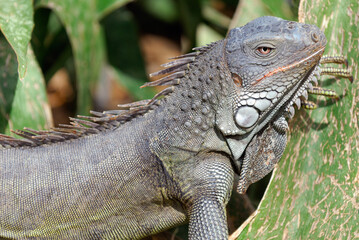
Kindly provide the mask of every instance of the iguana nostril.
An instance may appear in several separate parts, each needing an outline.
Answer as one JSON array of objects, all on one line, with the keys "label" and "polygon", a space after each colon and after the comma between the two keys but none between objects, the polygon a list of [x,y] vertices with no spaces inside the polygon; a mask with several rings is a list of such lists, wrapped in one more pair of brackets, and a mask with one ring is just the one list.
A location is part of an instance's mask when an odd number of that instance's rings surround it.
[{"label": "iguana nostril", "polygon": [[294,22],[288,22],[288,26],[287,24],[288,29],[294,29],[295,28],[295,24],[297,23]]},{"label": "iguana nostril", "polygon": [[319,37],[316,33],[312,33],[311,36],[312,39],[315,43],[319,41]]}]

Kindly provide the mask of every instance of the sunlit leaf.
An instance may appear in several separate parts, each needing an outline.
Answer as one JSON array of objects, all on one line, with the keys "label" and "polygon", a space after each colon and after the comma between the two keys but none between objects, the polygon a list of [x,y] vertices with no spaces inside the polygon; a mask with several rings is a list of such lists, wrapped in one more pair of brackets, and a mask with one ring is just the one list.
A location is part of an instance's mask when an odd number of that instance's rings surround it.
[{"label": "sunlit leaf", "polygon": [[108,50],[108,60],[115,70],[116,75],[116,79],[136,100],[153,98],[155,92],[150,88],[139,89],[148,79],[143,58],[141,52],[139,45],[139,36],[135,20],[131,13],[125,9],[119,9],[106,17],[102,22],[104,28],[106,39],[106,45]]},{"label": "sunlit leaf", "polygon": [[262,0],[271,13],[271,15],[285,19],[290,20],[294,20],[294,15],[291,10],[290,7],[290,3],[289,1],[277,0]]},{"label": "sunlit leaf", "polygon": [[231,28],[242,26],[251,21],[259,17],[266,16],[274,16],[282,18],[289,20],[296,20],[295,17],[296,14],[293,13],[288,1],[278,0],[241,0],[237,8],[234,16],[230,25],[230,29]]},{"label": "sunlit leaf", "polygon": [[157,0],[155,1],[142,1],[140,2],[145,9],[150,13],[160,19],[166,22],[173,22],[177,20],[179,15],[178,9],[176,7],[175,0]]},{"label": "sunlit leaf", "polygon": [[325,53],[334,54],[343,54],[347,56],[354,76],[354,83],[350,84],[348,80],[324,80],[325,86],[335,90],[342,96],[339,101],[320,98],[320,108],[311,112],[301,110],[290,124],[291,131],[289,141],[285,153],[273,175],[272,179],[255,217],[248,222],[238,239],[354,239],[359,237],[359,204],[358,200],[359,192],[359,139],[358,122],[359,110],[358,95],[359,91],[358,80],[359,39],[357,19],[358,19],[359,5],[357,0],[309,0],[302,2],[300,10],[300,20],[308,23],[315,24],[325,31],[328,41]]},{"label": "sunlit leaf", "polygon": [[80,1],[64,0],[40,0],[37,6],[41,6],[51,8],[58,16],[64,25],[70,40],[75,61],[78,94],[77,95],[77,112],[80,114],[88,114],[91,107],[91,95],[94,85],[98,80],[100,71],[103,65],[104,55],[104,49],[103,36],[97,18],[97,6],[95,1],[90,1],[84,0]]},{"label": "sunlit leaf", "polygon": [[223,36],[217,32],[212,28],[205,24],[200,24],[197,29],[197,35],[196,40],[197,38],[197,46],[203,46],[212,42],[220,40],[224,38],[224,36]]},{"label": "sunlit leaf", "polygon": [[28,47],[31,37],[31,33],[33,26],[33,12],[32,1],[26,0],[8,0],[4,1],[0,1],[0,28],[3,33],[15,52],[19,63],[18,67],[18,71],[20,79],[24,78],[26,72],[27,62],[27,58],[26,56]]},{"label": "sunlit leaf", "polygon": [[10,129],[21,129],[25,126],[30,128],[39,129],[47,129],[52,126],[52,120],[50,107],[47,100],[43,76],[30,47],[27,51],[27,55],[28,69],[24,79],[19,79],[17,68],[18,67],[16,56],[13,50],[2,35],[0,38],[0,120],[0,132],[3,133],[10,134]]},{"label": "sunlit leaf", "polygon": [[262,0],[241,0],[238,5],[236,10],[235,15],[234,15],[229,28],[233,28],[242,26],[251,21],[257,18],[262,16],[271,15],[268,9]]},{"label": "sunlit leaf", "polygon": [[120,7],[134,0],[96,0],[97,8],[97,10],[99,18],[102,18],[111,12]]}]

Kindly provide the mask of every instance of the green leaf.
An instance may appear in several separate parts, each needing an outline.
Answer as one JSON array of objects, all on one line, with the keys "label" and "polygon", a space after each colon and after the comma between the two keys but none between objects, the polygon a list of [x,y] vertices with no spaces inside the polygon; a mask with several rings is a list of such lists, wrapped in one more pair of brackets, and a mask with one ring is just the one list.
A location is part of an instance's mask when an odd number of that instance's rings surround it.
[{"label": "green leaf", "polygon": [[148,81],[145,65],[139,46],[139,37],[136,22],[131,12],[125,9],[118,9],[118,10],[109,15],[101,22],[104,28],[106,39],[106,45],[108,50],[108,61],[113,66],[116,78],[115,79],[130,92],[131,96],[133,96],[135,100],[148,99],[154,97],[154,91],[150,88],[146,88],[140,89],[139,87]]},{"label": "green leaf", "polygon": [[209,5],[204,5],[202,9],[203,18],[207,21],[212,24],[220,27],[224,29],[228,29],[229,24],[231,23],[231,19],[224,14],[213,7]]},{"label": "green leaf", "polygon": [[242,26],[251,21],[259,17],[266,16],[271,15],[269,16],[274,16],[289,20],[295,20],[295,15],[289,5],[289,2],[284,0],[241,0],[237,7],[235,14],[230,25],[229,29],[236,27]]},{"label": "green leaf", "polygon": [[269,11],[266,7],[262,0],[241,0],[238,5],[229,27],[229,29],[242,26],[251,21],[259,17],[263,16],[270,15]]},{"label": "green leaf", "polygon": [[223,36],[217,32],[212,28],[205,24],[199,24],[198,28],[197,29],[197,38],[196,36],[197,44],[195,45],[199,46],[203,46],[210,43],[216,41],[221,40],[225,37]]},{"label": "green leaf", "polygon": [[74,55],[77,81],[77,87],[78,91],[77,98],[77,113],[82,114],[87,114],[91,108],[91,95],[94,85],[98,82],[100,71],[103,65],[104,59],[104,43],[103,34],[97,19],[97,6],[95,1],[50,0],[40,0],[38,6],[51,8],[58,16],[64,25],[70,40]]},{"label": "green leaf", "polygon": [[176,21],[178,19],[179,15],[178,9],[176,7],[174,0],[158,0],[154,1],[143,1],[139,2],[144,8],[146,11],[160,19],[166,22],[172,23]]},{"label": "green leaf", "polygon": [[291,130],[288,144],[284,155],[274,173],[265,195],[254,218],[248,221],[238,239],[353,239],[359,237],[359,136],[358,125],[359,107],[358,98],[359,94],[358,73],[359,45],[358,22],[359,5],[357,0],[313,0],[309,1],[302,1],[300,11],[300,20],[308,23],[315,24],[325,31],[328,41],[326,52],[330,54],[343,54],[347,56],[355,79],[352,85],[345,79],[340,80],[326,79],[323,83],[336,90],[341,97],[339,101],[320,98],[320,108],[311,112],[300,110],[290,125]]},{"label": "green leaf", "polygon": [[185,0],[179,0],[181,1],[176,1],[178,6],[178,10],[180,15],[180,20],[182,24],[183,30],[187,38],[188,42],[187,46],[184,47],[185,51],[189,50],[193,47],[195,47],[196,41],[196,36],[197,28],[200,23],[202,20],[202,10],[201,12],[202,6],[201,1]]},{"label": "green leaf", "polygon": [[96,1],[97,7],[98,17],[99,19],[104,17],[116,9],[121,7],[126,4],[132,1],[133,0],[98,0]]},{"label": "green leaf", "polygon": [[[63,68],[66,63],[70,61],[73,62],[72,49],[65,29],[60,20],[54,12],[47,8],[37,8],[34,17],[35,27],[33,31],[31,42],[37,60],[42,69],[45,79],[46,84],[60,68]],[[73,72],[69,73],[72,77],[70,77],[74,80],[76,79],[74,70]],[[74,67],[70,68],[73,69]]]},{"label": "green leaf", "polygon": [[277,0],[262,0],[271,13],[271,15],[285,19],[290,20],[294,20],[294,15],[291,10],[289,5],[289,1]]},{"label": "green leaf", "polygon": [[46,91],[43,77],[31,48],[28,49],[27,54],[28,69],[24,79],[20,79],[18,75],[17,68],[18,65],[14,51],[7,42],[5,38],[1,35],[0,40],[0,97],[0,132],[3,133],[10,134],[10,129],[21,129],[25,126],[36,129],[47,129],[52,126],[52,119],[51,110],[47,100]]},{"label": "green leaf", "polygon": [[3,33],[8,41],[15,52],[19,63],[18,68],[18,72],[20,79],[23,79],[25,76],[27,65],[27,57],[26,57],[29,41],[30,43],[32,28],[33,30],[33,12],[32,1],[26,0],[6,0],[0,2],[0,28]]},{"label": "green leaf", "polygon": [[117,68],[112,68],[111,71],[113,71],[114,75],[114,79],[118,82],[131,93],[131,95],[134,99],[135,100],[150,99],[154,96],[155,92],[152,88],[140,88],[145,82],[141,81],[144,79],[139,79],[133,76],[129,75]]}]

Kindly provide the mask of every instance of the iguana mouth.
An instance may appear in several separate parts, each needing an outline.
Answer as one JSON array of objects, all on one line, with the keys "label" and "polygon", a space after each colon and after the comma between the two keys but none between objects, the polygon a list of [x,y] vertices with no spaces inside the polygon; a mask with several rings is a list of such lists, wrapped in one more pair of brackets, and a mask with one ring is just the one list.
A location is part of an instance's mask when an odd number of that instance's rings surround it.
[{"label": "iguana mouth", "polygon": [[262,80],[266,78],[279,72],[284,72],[290,69],[297,67],[297,66],[310,60],[318,55],[321,55],[323,52],[325,47],[322,47],[317,51],[309,56],[301,60],[285,66],[277,68],[272,71],[265,74],[260,78],[254,81],[255,82],[251,84],[254,85],[258,84],[261,80]]},{"label": "iguana mouth", "polygon": [[[318,58],[317,63],[312,67],[310,69],[302,80],[299,81],[291,87],[286,92],[282,93],[282,96],[276,96],[277,100],[272,102],[273,105],[281,105],[281,102],[284,102],[280,108],[284,109],[282,115],[287,116],[291,119],[294,115],[295,111],[293,105],[295,104],[299,109],[303,100],[307,100],[308,96],[308,92],[307,91],[313,88],[313,83],[317,85],[320,74],[320,69],[319,64],[320,56],[324,53],[325,45],[318,50],[309,56],[297,62],[291,64],[287,66],[279,68],[265,75],[270,76],[279,72],[283,72],[292,68],[298,67],[301,64],[306,64],[313,59]],[[264,112],[265,119],[267,116],[269,108]],[[286,99],[285,98],[286,96],[290,96]]]},{"label": "iguana mouth", "polygon": [[[293,117],[294,113],[293,103],[299,107],[301,104],[301,98],[306,100],[308,96],[307,90],[313,88],[312,81],[316,84],[317,78],[320,73],[320,69],[318,65],[321,56],[324,50],[323,46],[309,56],[298,61],[292,63],[288,65],[279,67],[265,74],[253,82],[251,88],[257,90],[239,92],[238,100],[237,103],[234,107],[236,122],[239,127],[246,133],[250,132],[255,127],[271,119],[277,115],[275,112],[285,116]],[[268,91],[263,91],[263,86],[268,86],[272,82],[268,79],[280,73],[289,71],[294,68],[297,68],[301,65],[309,65],[305,75],[301,79],[295,80],[295,77],[291,77],[293,78],[285,84],[279,84],[276,89],[271,86]],[[267,81],[259,88],[257,87],[261,81]],[[293,72],[293,75],[300,75]],[[263,92],[258,92],[258,89]]]},{"label": "iguana mouth", "polygon": [[[265,76],[270,77],[275,73],[279,73],[297,67],[302,64],[309,64],[307,72],[302,79],[287,85],[278,87],[283,89],[283,91],[275,91],[276,93],[269,96],[274,90],[266,92],[265,100],[270,104],[257,104],[254,101],[253,106],[248,105],[249,100],[243,100],[244,99],[249,99],[257,94],[261,97],[260,93],[242,93],[244,97],[238,96],[242,101],[237,101],[237,116],[245,115],[249,119],[235,119],[237,124],[250,122],[252,125],[247,128],[241,128],[236,132],[231,132],[221,131],[226,135],[227,142],[231,149],[233,158],[235,161],[239,161],[247,145],[255,134],[262,129],[269,123],[274,121],[282,116],[287,117],[293,117],[294,113],[294,109],[293,104],[301,104],[301,98],[307,99],[307,90],[312,88],[312,82],[316,83],[319,72],[320,74],[319,61],[321,56],[324,51],[324,46],[322,46],[309,56],[286,67],[277,68],[281,70],[274,70],[272,74],[268,74]],[[256,116],[251,110],[256,108],[258,112]],[[253,121],[247,116],[252,114],[254,116]],[[256,102],[262,103],[264,98],[262,98]]]},{"label": "iguana mouth", "polygon": [[[294,105],[296,105],[299,110],[300,108],[303,100],[307,100],[308,96],[308,90],[312,90],[313,88],[313,84],[316,85],[318,84],[318,80],[320,77],[320,72],[319,59],[317,64],[311,68],[307,75],[303,79],[303,80],[299,82],[295,88],[297,89],[292,96],[285,108],[284,111],[289,118],[293,117],[295,113]],[[324,46],[313,54],[294,65],[297,65],[311,59],[323,54],[325,47],[326,46]]]},{"label": "iguana mouth", "polygon": [[313,88],[313,84],[316,85],[318,84],[318,80],[320,76],[320,66],[316,65],[307,78],[304,78],[305,80],[301,85],[287,105],[284,111],[286,112],[289,118],[293,118],[293,117],[295,113],[294,105],[296,105],[298,109],[300,109],[302,104],[302,100],[307,100],[308,96],[308,90],[312,90]]}]

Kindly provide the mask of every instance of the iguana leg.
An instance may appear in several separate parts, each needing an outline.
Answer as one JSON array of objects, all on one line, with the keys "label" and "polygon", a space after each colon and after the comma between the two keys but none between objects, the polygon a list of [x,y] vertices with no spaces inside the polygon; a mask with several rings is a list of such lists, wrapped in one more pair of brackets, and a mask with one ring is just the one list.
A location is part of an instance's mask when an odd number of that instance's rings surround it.
[{"label": "iguana leg", "polygon": [[184,192],[188,208],[189,224],[189,239],[194,240],[204,239],[209,240],[228,240],[228,232],[226,215],[225,210],[226,205],[230,197],[233,185],[233,177],[234,175],[230,161],[228,157],[221,154],[213,153],[207,153],[200,156],[196,156],[195,163],[196,161],[195,167],[188,174],[187,183],[185,189],[189,190]]},{"label": "iguana leg", "polygon": [[203,197],[203,198],[196,200],[193,205],[190,217],[189,230],[189,239],[198,240],[207,239],[220,240],[224,240],[228,239],[228,232],[227,221],[225,211],[225,204],[214,197],[215,198],[207,197]]},{"label": "iguana leg", "polygon": [[284,151],[286,144],[287,139],[286,137],[286,133],[288,129],[288,124],[284,117],[280,117],[270,125],[255,135],[249,144],[246,149],[245,154],[242,165],[241,164],[240,175],[237,190],[240,194],[245,193],[249,185],[261,179],[271,171],[272,171],[275,165],[281,157]]}]

